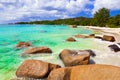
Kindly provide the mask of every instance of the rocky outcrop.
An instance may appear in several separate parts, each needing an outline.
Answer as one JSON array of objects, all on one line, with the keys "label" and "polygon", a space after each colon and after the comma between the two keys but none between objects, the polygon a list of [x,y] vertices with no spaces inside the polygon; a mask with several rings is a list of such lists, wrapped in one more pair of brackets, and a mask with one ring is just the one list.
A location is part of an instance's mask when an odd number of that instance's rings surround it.
[{"label": "rocky outcrop", "polygon": [[19,42],[16,46],[16,48],[22,48],[32,46],[29,42]]},{"label": "rocky outcrop", "polygon": [[90,53],[88,51],[82,50],[70,50],[66,49],[62,51],[59,56],[63,62],[65,66],[72,66],[81,65],[85,65],[89,63]]},{"label": "rocky outcrop", "polygon": [[24,54],[35,54],[48,53],[52,53],[52,50],[50,48],[46,47],[31,47],[33,48],[27,48],[29,49],[25,50],[25,52],[22,53]]},{"label": "rocky outcrop", "polygon": [[95,34],[86,35],[78,34],[74,36],[77,38],[95,38]]},{"label": "rocky outcrop", "polygon": [[103,40],[113,42],[115,41],[115,38],[112,36],[104,35],[102,39]]},{"label": "rocky outcrop", "polygon": [[42,78],[46,78],[51,71],[57,68],[61,68],[59,67],[61,66],[53,64],[45,62],[38,60],[25,60],[20,66],[17,70],[16,73],[17,77],[26,77],[38,79]]},{"label": "rocky outcrop", "polygon": [[99,36],[97,36],[94,34],[86,35],[78,34],[74,36],[77,38],[94,38],[101,39],[107,41],[114,42],[115,40],[116,39],[112,36],[104,35],[103,37]]},{"label": "rocky outcrop", "polygon": [[119,52],[120,51],[120,47],[118,45],[120,44],[113,44],[108,46],[111,50],[115,52]]},{"label": "rocky outcrop", "polygon": [[70,38],[66,39],[66,41],[71,42],[76,42],[76,40],[72,37],[68,37]]},{"label": "rocky outcrop", "polygon": [[56,69],[51,72],[48,77],[48,80],[120,80],[120,75],[119,77],[120,71],[120,67],[113,66],[109,65],[101,65],[96,64],[92,65],[84,65],[72,67],[62,68]]},{"label": "rocky outcrop", "polygon": [[68,27],[73,28],[77,28],[77,26],[75,25],[71,25]]}]

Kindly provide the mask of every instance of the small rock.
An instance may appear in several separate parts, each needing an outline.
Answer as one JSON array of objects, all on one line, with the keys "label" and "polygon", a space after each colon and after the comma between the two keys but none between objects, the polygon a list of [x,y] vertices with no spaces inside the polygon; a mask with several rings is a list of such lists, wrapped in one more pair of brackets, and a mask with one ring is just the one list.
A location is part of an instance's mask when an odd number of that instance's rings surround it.
[{"label": "small rock", "polygon": [[76,42],[76,41],[73,37],[69,37],[66,41],[71,42]]},{"label": "small rock", "polygon": [[16,47],[17,48],[22,48],[32,46],[29,42],[19,42]]}]

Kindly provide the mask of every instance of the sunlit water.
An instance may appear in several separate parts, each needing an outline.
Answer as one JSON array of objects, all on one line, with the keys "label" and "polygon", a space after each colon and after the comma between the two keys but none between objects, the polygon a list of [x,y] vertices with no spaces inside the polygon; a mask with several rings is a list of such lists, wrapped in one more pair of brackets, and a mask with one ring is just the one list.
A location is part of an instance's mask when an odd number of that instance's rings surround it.
[{"label": "sunlit water", "polygon": [[[82,39],[74,38],[78,41],[76,42],[66,42],[65,40],[69,37],[73,36],[73,38],[75,34],[90,34],[94,33],[93,31],[85,29],[85,28],[79,26],[79,28],[69,28],[68,26],[62,25],[0,25],[0,80],[7,80],[11,79],[15,77],[15,72],[18,67],[24,60],[29,59],[34,59],[41,60],[64,66],[62,62],[59,58],[59,53],[64,49],[80,49],[78,50],[90,49],[94,50],[97,56],[93,58],[92,57],[90,58],[96,62],[94,63],[103,64],[109,64],[113,65],[120,66],[120,54],[112,52],[107,46],[112,43],[95,39]],[[26,49],[17,50],[15,47],[19,41],[23,41],[30,42],[34,47],[41,46],[47,46],[52,49],[53,53],[48,55],[33,55],[24,57],[20,54]]]}]

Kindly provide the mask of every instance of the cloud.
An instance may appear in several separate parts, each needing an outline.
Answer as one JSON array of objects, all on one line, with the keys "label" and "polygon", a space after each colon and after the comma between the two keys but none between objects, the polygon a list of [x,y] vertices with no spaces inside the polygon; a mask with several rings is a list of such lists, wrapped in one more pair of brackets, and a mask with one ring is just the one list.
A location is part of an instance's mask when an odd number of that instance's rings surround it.
[{"label": "cloud", "polygon": [[39,17],[39,20],[48,19],[52,19],[63,18],[76,16],[78,14],[83,11],[88,11],[85,7],[88,3],[89,5],[91,1],[89,0],[0,0],[0,23],[5,22],[18,21],[25,20],[26,17],[26,20],[38,20]]},{"label": "cloud", "polygon": [[120,10],[120,0],[95,0],[94,3],[94,7],[92,11],[92,15],[93,14],[101,8],[104,8],[102,7],[107,8],[111,10]]},{"label": "cloud", "polygon": [[61,18],[63,18],[76,17],[76,16],[84,14],[84,15],[91,16],[97,11],[101,8],[103,7],[107,8],[111,10],[120,10],[120,0],[0,0],[0,23],[5,23],[21,21],[25,21],[42,20],[49,20],[47,19],[51,20]]}]

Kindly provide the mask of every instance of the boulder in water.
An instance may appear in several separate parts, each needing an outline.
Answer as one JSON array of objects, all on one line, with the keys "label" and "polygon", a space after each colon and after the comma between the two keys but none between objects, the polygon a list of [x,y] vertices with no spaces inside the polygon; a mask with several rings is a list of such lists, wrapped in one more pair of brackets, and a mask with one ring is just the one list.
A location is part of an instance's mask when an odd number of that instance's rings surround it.
[{"label": "boulder in water", "polygon": [[76,40],[72,37],[68,37],[70,38],[66,39],[66,41],[71,42],[76,42]]},{"label": "boulder in water", "polygon": [[84,65],[89,64],[90,54],[88,51],[82,50],[70,50],[66,49],[62,51],[59,56],[63,62],[65,66],[71,66]]},{"label": "boulder in water", "polygon": [[111,41],[109,42],[114,42],[115,40],[116,39],[112,36],[104,35],[102,39],[102,40]]},{"label": "boulder in water", "polygon": [[57,68],[60,68],[60,66],[58,65],[45,62],[38,60],[25,60],[20,66],[17,70],[16,73],[17,77],[24,77],[33,78],[37,79],[46,78],[51,71]]},{"label": "boulder in water", "polygon": [[24,52],[22,53],[25,54],[35,54],[48,53],[52,53],[52,50],[50,48],[46,47],[31,47],[33,48],[29,48]]},{"label": "boulder in water", "polygon": [[119,77],[120,71],[120,67],[119,67],[108,65],[92,64],[94,65],[84,65],[71,67],[63,68],[56,69],[51,72],[48,77],[48,80],[120,80],[120,75]]},{"label": "boulder in water", "polygon": [[107,46],[113,51],[116,52],[120,51],[120,48],[115,44]]},{"label": "boulder in water", "polygon": [[16,47],[17,48],[22,48],[32,46],[29,42],[19,42]]}]

